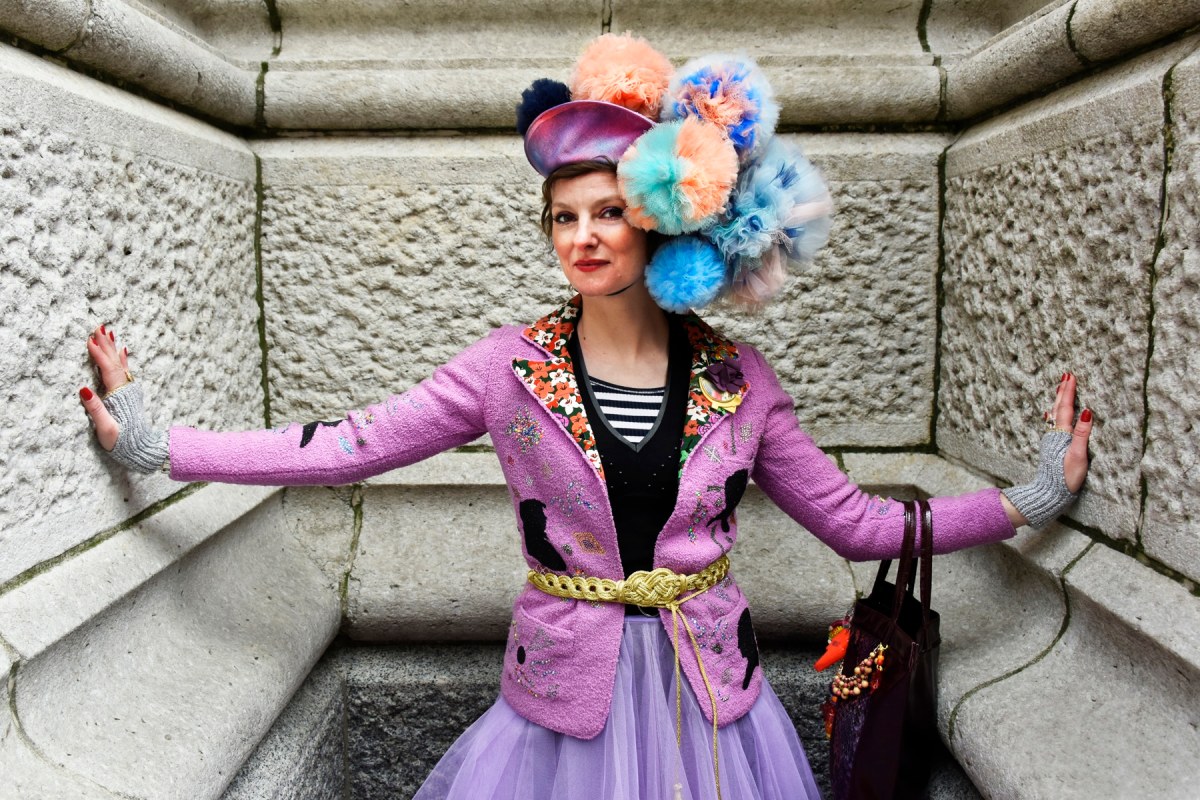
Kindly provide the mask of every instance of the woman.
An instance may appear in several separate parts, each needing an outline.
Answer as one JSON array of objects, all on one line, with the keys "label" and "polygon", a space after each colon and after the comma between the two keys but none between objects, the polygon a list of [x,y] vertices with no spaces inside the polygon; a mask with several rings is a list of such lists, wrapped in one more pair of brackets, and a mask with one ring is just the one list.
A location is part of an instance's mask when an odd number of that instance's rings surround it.
[{"label": "woman", "polygon": [[[132,468],[157,469],[169,458],[173,478],[287,485],[345,483],[402,466],[490,433],[512,494],[531,576],[515,603],[504,660],[500,700],[449,750],[417,797],[777,798],[819,796],[791,722],[762,676],[750,613],[728,563],[737,535],[736,508],[750,477],[787,513],[845,557],[863,560],[897,556],[904,524],[900,504],[860,493],[798,427],[791,401],[757,350],[725,339],[693,315],[664,311],[677,305],[678,267],[704,259],[692,249],[678,262],[678,241],[659,242],[645,229],[687,228],[699,191],[673,224],[655,198],[638,192],[629,154],[653,149],[644,136],[662,125],[626,106],[576,99],[531,116],[525,135],[530,162],[545,176],[543,220],[566,278],[579,294],[527,328],[503,327],[468,348],[416,387],[341,420],[230,435],[174,427],[169,436],[144,429],[140,392],[114,334],[101,326],[87,342],[109,396],[102,402],[86,388],[80,392],[103,446]],[[1040,523],[1070,502],[1086,474],[1090,413],[1074,419],[1075,380],[1066,374],[1058,386],[1038,480],[1027,486],[932,500],[938,553],[1006,538],[1031,518]],[[665,267],[669,280],[646,278],[652,264]]]}]

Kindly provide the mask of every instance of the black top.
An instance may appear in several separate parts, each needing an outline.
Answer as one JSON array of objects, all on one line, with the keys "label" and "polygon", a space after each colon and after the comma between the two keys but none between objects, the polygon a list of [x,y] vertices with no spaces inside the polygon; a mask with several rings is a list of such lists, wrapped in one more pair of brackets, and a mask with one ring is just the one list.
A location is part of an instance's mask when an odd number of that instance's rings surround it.
[{"label": "black top", "polygon": [[[576,337],[572,336],[568,346],[585,411],[590,422],[605,473],[608,496],[613,515],[624,574],[652,569],[655,544],[658,535],[675,509],[678,494],[681,441],[685,422],[692,355],[687,336],[677,317],[668,316],[670,330],[668,378],[664,400],[654,427],[639,444],[632,444],[613,430],[593,400],[584,360]],[[627,613],[639,613],[636,606],[628,606]]]}]

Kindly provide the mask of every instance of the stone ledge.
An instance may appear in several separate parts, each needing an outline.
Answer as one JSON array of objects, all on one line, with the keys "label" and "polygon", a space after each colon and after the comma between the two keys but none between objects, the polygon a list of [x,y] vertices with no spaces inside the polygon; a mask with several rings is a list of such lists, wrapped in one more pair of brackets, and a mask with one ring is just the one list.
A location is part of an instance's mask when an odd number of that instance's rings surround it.
[{"label": "stone ledge", "polygon": [[277,488],[211,487],[198,491],[149,518],[0,596],[0,640],[10,643],[16,674],[0,711],[0,765],[28,792],[20,797],[91,798],[127,797],[195,799],[216,797],[232,777],[232,768],[250,752],[335,634],[341,618],[336,587],[291,538]]},{"label": "stone ledge", "polygon": [[[566,75],[578,50],[599,28],[600,4],[581,0],[568,4],[472,2],[473,30],[461,30],[462,8],[433,3],[404,4],[402,13],[388,4],[356,3],[332,15],[318,3],[280,1],[281,33],[273,33],[261,2],[230,0],[196,10],[167,6],[155,11],[125,0],[56,0],[53,5],[0,0],[5,29],[68,59],[235,126],[314,130],[509,129],[514,100],[535,76]],[[695,54],[729,47],[729,30],[745,32],[742,48],[759,59],[773,80],[784,106],[783,125],[917,124],[970,118],[1078,74],[1093,62],[1111,60],[1198,23],[1200,12],[1187,0],[1153,3],[1130,0],[1080,0],[1035,10],[1023,19],[1008,19],[1005,11],[962,0],[937,0],[928,10],[930,52],[924,52],[918,33],[922,4],[911,0],[887,9],[812,0],[801,10],[763,0],[734,10],[716,2],[698,17],[725,19],[719,41],[708,29],[687,28],[666,6],[617,6],[612,30],[633,29],[681,62]],[[261,63],[268,63],[262,109],[256,96]],[[945,63],[946,99],[942,106],[942,71],[937,62]]]}]

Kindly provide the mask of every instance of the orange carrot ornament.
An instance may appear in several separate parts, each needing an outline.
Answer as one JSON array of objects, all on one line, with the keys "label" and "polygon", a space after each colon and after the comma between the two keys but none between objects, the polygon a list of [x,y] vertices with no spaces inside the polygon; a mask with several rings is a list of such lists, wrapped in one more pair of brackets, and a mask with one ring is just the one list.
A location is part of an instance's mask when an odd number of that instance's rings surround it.
[{"label": "orange carrot ornament", "polygon": [[841,619],[831,624],[829,628],[826,651],[815,664],[816,671],[821,671],[842,660],[846,654],[849,637],[849,619]]}]

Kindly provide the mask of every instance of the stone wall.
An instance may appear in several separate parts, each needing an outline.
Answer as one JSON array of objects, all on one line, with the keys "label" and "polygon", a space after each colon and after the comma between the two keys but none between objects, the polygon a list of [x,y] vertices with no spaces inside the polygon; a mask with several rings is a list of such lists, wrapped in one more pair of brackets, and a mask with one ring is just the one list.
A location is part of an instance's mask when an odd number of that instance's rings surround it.
[{"label": "stone wall", "polygon": [[[522,572],[508,498],[486,441],[353,487],[279,490],[172,484],[163,476],[131,477],[104,459],[84,426],[74,391],[93,380],[81,342],[96,323],[114,325],[150,395],[152,421],[228,429],[332,416],[414,383],[472,338],[499,324],[528,321],[565,297],[563,282],[536,227],[537,190],[510,129],[512,99],[534,76],[563,75],[581,44],[601,30],[634,28],[679,59],[728,44],[711,30],[736,31],[770,74],[785,104],[784,125],[829,177],[839,211],[832,242],[814,268],[795,277],[770,316],[709,315],[718,326],[763,348],[796,400],[798,418],[861,485],[886,493],[948,494],[1022,479],[1032,471],[1039,418],[1060,372],[1074,370],[1097,420],[1088,492],[1062,523],[999,545],[939,558],[936,601],[944,619],[941,732],[985,796],[1188,796],[1200,775],[1200,651],[1200,532],[1195,521],[1197,288],[1196,215],[1200,8],[1186,0],[965,0],[700,4],[691,13],[715,26],[685,25],[671,2],[471,2],[470,12],[440,3],[347,2],[227,0],[0,0],[0,271],[2,356],[11,385],[0,445],[0,798],[219,797],[338,631],[365,641],[493,640],[503,634],[510,594],[429,579],[448,562],[517,591]],[[871,565],[850,565],[802,534],[752,487],[745,501],[738,568],[764,636],[815,639],[870,579]],[[230,796],[297,796],[329,787],[262,748],[245,767]],[[337,762],[336,743],[321,735],[284,750]],[[421,603],[398,587],[423,586]]]}]

